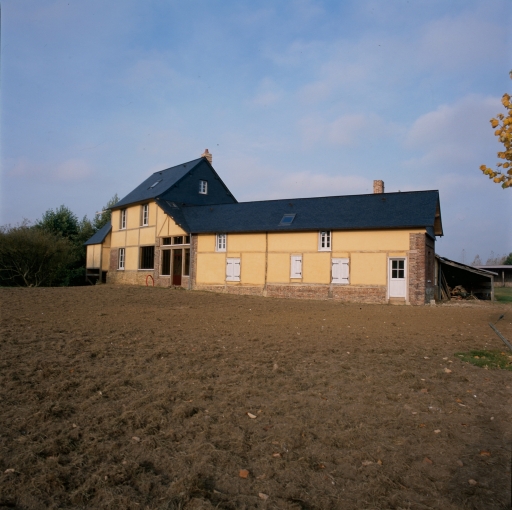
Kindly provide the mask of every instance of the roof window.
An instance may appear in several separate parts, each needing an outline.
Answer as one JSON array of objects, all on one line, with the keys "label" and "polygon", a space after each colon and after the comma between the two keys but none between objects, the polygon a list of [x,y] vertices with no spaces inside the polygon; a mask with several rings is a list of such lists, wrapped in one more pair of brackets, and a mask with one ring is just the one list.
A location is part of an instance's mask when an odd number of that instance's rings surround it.
[{"label": "roof window", "polygon": [[287,226],[291,225],[296,215],[295,213],[291,214],[284,214],[279,224],[279,226]]},{"label": "roof window", "polygon": [[157,181],[148,188],[149,189],[151,189],[157,186],[162,180],[163,179],[161,179]]}]

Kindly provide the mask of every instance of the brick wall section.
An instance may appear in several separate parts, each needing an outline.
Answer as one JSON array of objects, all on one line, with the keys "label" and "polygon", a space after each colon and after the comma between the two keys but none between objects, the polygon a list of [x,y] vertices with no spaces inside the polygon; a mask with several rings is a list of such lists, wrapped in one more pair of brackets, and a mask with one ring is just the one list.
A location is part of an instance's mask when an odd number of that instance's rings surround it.
[{"label": "brick wall section", "polygon": [[425,236],[426,245],[425,254],[425,264],[426,272],[425,276],[426,280],[425,289],[425,298],[427,304],[435,298],[434,291],[435,293],[435,241],[429,236]]},{"label": "brick wall section", "polygon": [[409,278],[408,284],[409,288],[409,302],[413,305],[423,305],[426,301],[426,234],[410,234],[409,270],[408,268]]},{"label": "brick wall section", "polygon": [[188,284],[188,289],[190,290],[196,287],[197,258],[198,236],[191,234],[190,245],[190,264]]},{"label": "brick wall section", "polygon": [[362,287],[336,285],[332,287],[332,298],[339,301],[346,302],[376,303],[381,304],[387,303],[387,291],[386,286],[368,286]]},{"label": "brick wall section", "polygon": [[[148,275],[153,276],[153,271],[126,271],[128,270],[120,271],[116,270],[112,272],[109,270],[108,279],[108,283],[121,284],[137,285],[146,286],[146,279]],[[148,286],[152,286],[151,277],[148,280]],[[155,280],[155,286],[157,285]]]},{"label": "brick wall section", "polygon": [[329,285],[289,285],[267,284],[266,292],[268,297],[293,298],[318,299],[329,299]]}]

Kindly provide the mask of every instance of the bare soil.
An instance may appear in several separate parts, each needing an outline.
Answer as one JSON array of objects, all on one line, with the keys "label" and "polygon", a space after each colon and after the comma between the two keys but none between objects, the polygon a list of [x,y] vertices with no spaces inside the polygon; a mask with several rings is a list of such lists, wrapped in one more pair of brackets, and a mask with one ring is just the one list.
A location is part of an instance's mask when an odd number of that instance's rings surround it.
[{"label": "bare soil", "polygon": [[128,509],[501,509],[510,507],[512,416],[512,371],[488,370],[464,363],[454,353],[474,349],[506,349],[487,324],[505,313],[497,328],[512,340],[512,305],[468,304],[422,307],[342,304],[333,302],[274,299],[153,288],[103,285],[83,288],[1,289],[0,426],[0,508],[26,509],[69,508]]}]

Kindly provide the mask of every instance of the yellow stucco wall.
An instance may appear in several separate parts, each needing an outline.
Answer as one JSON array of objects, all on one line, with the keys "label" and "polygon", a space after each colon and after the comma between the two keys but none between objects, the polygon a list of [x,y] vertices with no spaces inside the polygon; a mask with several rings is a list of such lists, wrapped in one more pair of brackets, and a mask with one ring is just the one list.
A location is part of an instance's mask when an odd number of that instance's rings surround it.
[{"label": "yellow stucco wall", "polygon": [[[388,230],[384,231],[332,232],[332,251],[318,251],[318,232],[295,233],[288,232],[263,234],[227,234],[227,252],[215,253],[215,235],[198,235],[197,284],[225,284],[225,266],[227,257],[241,257],[241,285],[263,285],[267,283],[288,283],[329,284],[331,280],[331,258],[349,258],[350,285],[387,285],[387,259],[391,256],[402,256],[407,257],[409,248],[409,233],[423,233],[424,230]],[[302,279],[290,279],[291,255],[302,255]]]},{"label": "yellow stucco wall", "polygon": [[331,263],[330,261],[331,257],[329,252],[319,252],[315,253],[305,253],[303,256],[303,264],[302,268],[303,274],[302,283],[321,283],[326,284],[330,283],[331,277]]},{"label": "yellow stucco wall", "polygon": [[86,268],[99,268],[101,248],[101,244],[97,244],[93,245],[87,245],[86,254]]},{"label": "yellow stucco wall", "polygon": [[267,283],[285,283],[289,282],[290,278],[290,254],[286,253],[269,253],[268,256]]},{"label": "yellow stucco wall", "polygon": [[377,231],[343,231],[333,232],[332,239],[332,247],[333,251],[342,251],[346,252],[355,251],[366,251],[409,250],[409,234],[424,232],[424,230],[381,230]]},{"label": "yellow stucco wall", "polygon": [[266,238],[265,234],[232,234],[227,236],[227,249],[230,253],[239,252],[265,252],[266,248]]},{"label": "yellow stucco wall", "polygon": [[386,253],[352,253],[350,259],[349,265],[350,277],[350,284],[358,285],[386,285],[387,281],[387,257]]},{"label": "yellow stucco wall", "polygon": [[225,284],[225,272],[226,260],[225,253],[197,253],[197,282],[204,284]]},{"label": "yellow stucco wall", "polygon": [[298,253],[305,252],[314,252],[318,251],[318,232],[302,232],[294,233],[285,232],[283,233],[268,233],[268,252],[275,252]]},{"label": "yellow stucco wall", "polygon": [[244,252],[241,257],[241,282],[250,285],[264,285],[265,281],[265,253],[248,253]]}]

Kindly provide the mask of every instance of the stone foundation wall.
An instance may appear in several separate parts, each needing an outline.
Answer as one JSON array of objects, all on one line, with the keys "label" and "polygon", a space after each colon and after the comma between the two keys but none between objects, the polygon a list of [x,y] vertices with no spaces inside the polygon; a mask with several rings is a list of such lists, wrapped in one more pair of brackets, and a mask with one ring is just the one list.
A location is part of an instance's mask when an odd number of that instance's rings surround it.
[{"label": "stone foundation wall", "polygon": [[199,290],[212,292],[232,294],[241,295],[253,295],[260,296],[264,295],[263,288],[262,286],[249,286],[227,285],[196,285],[193,290]]},{"label": "stone foundation wall", "polygon": [[320,299],[328,299],[330,292],[330,286],[326,285],[303,285],[299,284],[291,285],[267,284],[266,294],[268,297],[291,298]]},{"label": "stone foundation wall", "polygon": [[[154,278],[153,271],[147,271],[143,270],[139,271],[124,270],[120,271],[116,269],[116,270],[108,272],[107,277],[107,283],[118,284],[122,284],[137,285],[146,286],[146,279],[148,275]],[[148,278],[148,287],[153,285],[151,278]],[[155,287],[157,284],[155,279],[155,281]]]},{"label": "stone foundation wall", "polygon": [[368,303],[383,304],[387,303],[387,291],[386,286],[364,286],[366,287],[344,286],[338,285],[332,287],[332,298],[344,302],[355,302]]},{"label": "stone foundation wall", "polygon": [[387,303],[385,286],[364,286],[356,287],[352,286],[330,285],[306,285],[296,284],[292,285],[280,284],[268,284],[266,289],[262,286],[224,285],[198,285],[194,286],[194,290],[198,290],[241,295],[252,295],[282,298],[309,299],[325,300],[330,299],[336,300],[342,302],[375,303],[383,304]]}]

